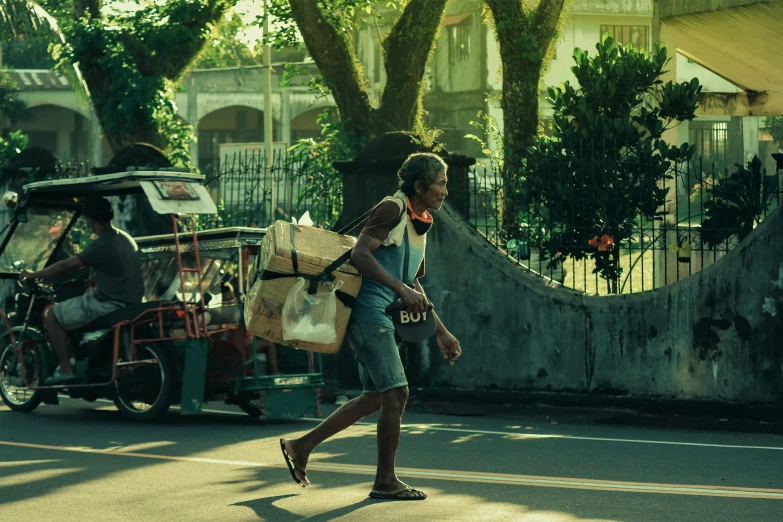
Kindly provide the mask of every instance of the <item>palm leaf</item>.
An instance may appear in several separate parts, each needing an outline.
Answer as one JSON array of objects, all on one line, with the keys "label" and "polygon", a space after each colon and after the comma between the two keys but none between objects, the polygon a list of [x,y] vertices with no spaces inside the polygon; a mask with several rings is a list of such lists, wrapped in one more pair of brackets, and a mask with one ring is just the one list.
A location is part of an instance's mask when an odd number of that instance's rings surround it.
[{"label": "palm leaf", "polygon": [[56,20],[45,9],[35,2],[23,0],[0,0],[0,34],[5,41],[36,37],[54,38],[63,37]]},{"label": "palm leaf", "polygon": [[[0,0],[0,41],[20,40],[27,38],[42,38],[54,42],[67,44],[65,36],[56,19],[39,4],[30,0]],[[62,71],[70,81],[77,94],[90,100],[89,90],[77,65],[72,63],[62,68]]]}]

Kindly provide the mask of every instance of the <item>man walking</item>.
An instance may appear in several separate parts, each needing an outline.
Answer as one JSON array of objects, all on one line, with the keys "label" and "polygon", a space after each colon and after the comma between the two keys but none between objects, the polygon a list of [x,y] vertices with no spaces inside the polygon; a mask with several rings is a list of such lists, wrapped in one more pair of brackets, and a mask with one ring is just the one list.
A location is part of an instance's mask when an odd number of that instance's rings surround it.
[{"label": "man walking", "polygon": [[[380,499],[401,500],[424,500],[428,495],[401,482],[395,474],[395,457],[400,435],[401,418],[408,398],[408,388],[391,317],[384,310],[400,297],[410,312],[422,314],[429,312],[431,307],[419,282],[424,273],[424,257],[426,234],[433,223],[429,210],[440,210],[447,195],[447,165],[438,155],[426,153],[410,155],[398,172],[400,191],[392,198],[387,198],[374,209],[360,235],[350,260],[363,275],[363,283],[354,306],[346,338],[355,354],[363,387],[362,395],[344,404],[317,427],[299,439],[281,440],[281,448],[293,478],[303,487],[307,486],[306,466],[311,453],[321,442],[349,427],[361,419],[379,410],[377,475],[369,497]],[[445,358],[452,364],[461,354],[460,344],[435,315],[436,325],[435,335]]]}]

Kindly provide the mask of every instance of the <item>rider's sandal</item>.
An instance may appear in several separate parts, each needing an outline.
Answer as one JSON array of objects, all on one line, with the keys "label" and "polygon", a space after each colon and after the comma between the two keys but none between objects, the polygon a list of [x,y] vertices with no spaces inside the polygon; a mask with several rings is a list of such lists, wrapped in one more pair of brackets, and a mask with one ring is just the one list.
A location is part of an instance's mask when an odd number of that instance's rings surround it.
[{"label": "rider's sandal", "polygon": [[69,375],[65,375],[61,374],[59,368],[55,370],[54,374],[45,380],[44,384],[47,386],[55,386],[68,384],[72,384],[80,381],[79,376],[75,374]]},{"label": "rider's sandal", "polygon": [[[428,497],[424,493],[409,486],[407,486],[398,490],[385,492],[383,491],[376,491],[374,490],[370,492],[369,497],[380,500],[396,500],[405,501],[424,500]],[[414,496],[413,493],[420,493],[423,495]]]},{"label": "rider's sandal", "polygon": [[295,471],[298,470],[302,472],[306,479],[306,473],[305,469],[298,465],[288,453],[285,448],[285,439],[280,439],[281,450],[286,461],[287,466],[292,477],[297,484],[304,488],[307,485],[299,479],[296,475]]}]

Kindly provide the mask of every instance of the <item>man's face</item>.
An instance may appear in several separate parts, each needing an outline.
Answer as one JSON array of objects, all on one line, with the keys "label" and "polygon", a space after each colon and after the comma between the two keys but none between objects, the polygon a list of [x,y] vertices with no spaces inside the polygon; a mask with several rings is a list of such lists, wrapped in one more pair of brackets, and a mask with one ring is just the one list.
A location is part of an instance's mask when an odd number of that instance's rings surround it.
[{"label": "man's face", "polygon": [[91,218],[85,217],[85,222],[89,229],[94,233],[96,233],[96,226],[97,222]]},{"label": "man's face", "polygon": [[426,204],[428,209],[433,210],[439,210],[442,206],[445,199],[448,195],[447,183],[448,181],[447,175],[445,169],[439,172],[434,181],[427,189],[420,193],[421,198]]}]

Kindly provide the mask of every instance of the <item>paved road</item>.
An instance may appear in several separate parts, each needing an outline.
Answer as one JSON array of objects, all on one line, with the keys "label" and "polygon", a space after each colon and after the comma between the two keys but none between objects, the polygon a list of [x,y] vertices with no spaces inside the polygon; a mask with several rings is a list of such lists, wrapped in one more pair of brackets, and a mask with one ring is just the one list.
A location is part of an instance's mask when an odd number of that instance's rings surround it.
[{"label": "paved road", "polygon": [[0,520],[5,521],[311,521],[581,521],[783,521],[783,437],[777,436],[610,427],[568,422],[570,413],[510,418],[407,414],[398,462],[403,479],[431,494],[426,502],[376,502],[366,498],[374,472],[375,434],[372,422],[355,427],[323,445],[314,456],[308,473],[314,485],[304,490],[292,482],[278,450],[278,438],[309,429],[315,421],[263,423],[223,406],[197,417],[181,417],[174,411],[159,425],[138,425],[121,420],[112,404],[64,400],[60,406],[42,406],[32,414],[15,414],[0,405]]}]

